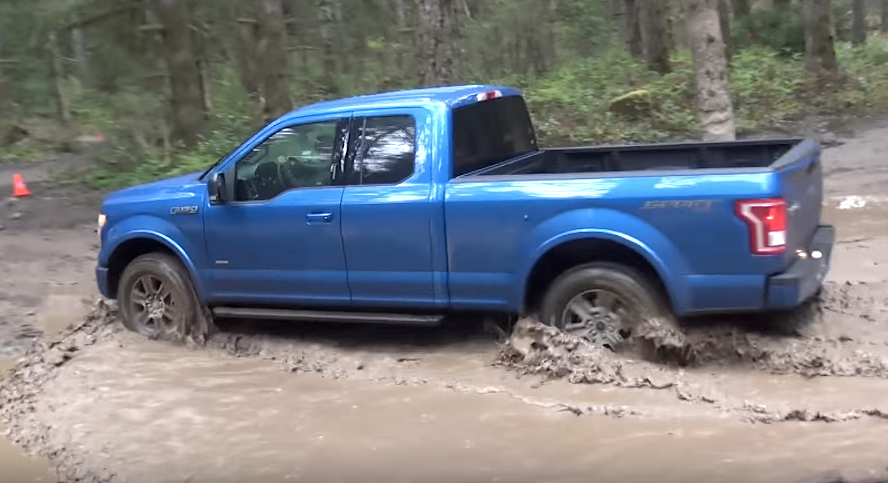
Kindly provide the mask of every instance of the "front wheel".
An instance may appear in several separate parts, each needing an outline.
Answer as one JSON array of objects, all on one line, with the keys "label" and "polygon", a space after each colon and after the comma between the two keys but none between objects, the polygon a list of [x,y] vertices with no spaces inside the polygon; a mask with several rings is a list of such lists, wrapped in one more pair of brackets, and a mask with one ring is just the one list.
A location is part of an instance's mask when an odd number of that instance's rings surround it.
[{"label": "front wheel", "polygon": [[150,253],[135,258],[123,271],[118,288],[117,298],[123,325],[129,330],[153,339],[164,339],[181,340],[187,335],[189,329],[199,315],[198,311],[199,305],[194,294],[189,275],[177,258],[163,253]]},{"label": "front wheel", "polygon": [[631,337],[636,328],[647,322],[671,319],[671,313],[659,292],[637,270],[617,264],[597,262],[576,267],[559,276],[550,286],[544,298],[540,314],[543,323],[557,328],[565,332],[585,339],[595,345],[615,350]]}]

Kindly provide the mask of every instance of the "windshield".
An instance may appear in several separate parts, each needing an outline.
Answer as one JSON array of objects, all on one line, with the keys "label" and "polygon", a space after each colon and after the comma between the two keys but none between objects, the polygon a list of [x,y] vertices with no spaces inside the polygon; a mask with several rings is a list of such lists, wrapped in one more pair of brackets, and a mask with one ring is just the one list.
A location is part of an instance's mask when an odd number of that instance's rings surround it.
[{"label": "windshield", "polygon": [[537,143],[533,126],[523,98],[519,96],[509,96],[475,103],[454,109],[452,114],[453,128],[453,160],[451,177],[456,177],[488,167],[522,154],[537,150]]}]

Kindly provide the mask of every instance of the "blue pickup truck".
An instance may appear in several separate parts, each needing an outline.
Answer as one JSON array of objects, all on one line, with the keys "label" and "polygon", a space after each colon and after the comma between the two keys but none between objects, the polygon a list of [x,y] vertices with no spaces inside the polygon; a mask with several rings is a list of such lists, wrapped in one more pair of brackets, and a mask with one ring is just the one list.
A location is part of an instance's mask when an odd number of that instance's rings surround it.
[{"label": "blue pickup truck", "polygon": [[652,318],[673,319],[699,314],[788,310],[817,294],[828,270],[835,228],[821,223],[822,169],[820,146],[810,139],[791,139],[563,148],[540,148],[522,93],[507,86],[471,85],[399,91],[330,101],[298,108],[267,125],[204,171],[132,187],[110,194],[102,204],[98,225],[102,243],[95,275],[102,295],[118,300],[126,328],[153,337],[190,325],[201,313],[230,318],[355,321],[435,324],[454,314],[536,315],[546,323],[606,345],[627,336],[638,321]]}]

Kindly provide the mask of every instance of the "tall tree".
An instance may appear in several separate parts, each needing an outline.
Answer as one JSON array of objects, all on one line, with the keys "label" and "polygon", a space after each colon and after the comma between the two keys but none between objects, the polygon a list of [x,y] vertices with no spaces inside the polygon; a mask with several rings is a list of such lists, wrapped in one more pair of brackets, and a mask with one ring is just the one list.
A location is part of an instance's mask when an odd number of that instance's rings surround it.
[{"label": "tall tree", "polygon": [[4,16],[3,2],[0,0],[0,109],[2,109],[4,102],[6,96],[4,95],[5,91],[5,85],[4,70],[4,54],[3,31],[2,27]]},{"label": "tall tree", "polygon": [[728,77],[728,65],[725,56],[725,46],[722,37],[718,11],[718,0],[684,0],[687,19],[688,36],[692,51],[696,85],[697,115],[704,132],[704,140],[735,140],[736,134],[733,106]]},{"label": "tall tree", "polygon": [[729,3],[730,0],[718,0],[718,12],[720,24],[720,29],[725,47],[725,56],[728,63],[730,63],[733,57],[734,49],[731,33],[731,16],[730,11],[731,7]]},{"label": "tall tree", "polygon": [[289,91],[288,72],[288,56],[286,31],[281,0],[263,0],[257,11],[257,36],[256,49],[258,60],[258,69],[261,74],[262,100],[262,110],[266,123],[291,110],[293,106]]},{"label": "tall tree", "polygon": [[662,0],[637,0],[639,9],[639,23],[643,44],[645,61],[651,70],[661,73],[666,73],[670,71],[669,50],[670,41],[667,37],[665,10],[666,6]]},{"label": "tall tree", "polygon": [[322,51],[324,71],[324,79],[325,89],[328,94],[335,94],[339,92],[338,86],[340,57],[338,53],[337,44],[337,34],[336,29],[340,19],[337,17],[338,9],[337,0],[319,0],[317,5],[318,17],[318,22],[322,44]]},{"label": "tall tree", "polygon": [[734,16],[739,19],[745,17],[751,13],[751,7],[750,0],[731,0],[731,4]]},{"label": "tall tree", "polygon": [[631,55],[637,58],[643,58],[644,54],[644,48],[639,23],[639,13],[637,0],[622,0],[623,12],[622,10],[623,20],[622,25],[624,40]]},{"label": "tall tree", "polygon": [[459,0],[419,0],[418,9],[417,43],[420,69],[419,68],[420,85],[425,86],[451,85],[459,82],[461,77],[458,60],[460,35],[459,22],[460,4]]},{"label": "tall tree", "polygon": [[866,43],[867,33],[867,22],[866,18],[867,14],[865,0],[853,0],[852,7],[852,19],[851,40],[853,45],[858,46]]},{"label": "tall tree", "polygon": [[197,143],[206,123],[206,117],[199,66],[191,31],[191,15],[187,4],[179,0],[156,0],[153,4],[155,14],[162,27],[163,50],[170,89],[171,125],[171,138],[175,141],[180,141],[188,147]]},{"label": "tall tree", "polygon": [[817,81],[821,87],[837,81],[839,77],[839,68],[834,45],[834,39],[832,31],[831,0],[804,0],[803,5],[803,14],[805,41],[805,51],[806,69]]},{"label": "tall tree", "polygon": [[53,84],[53,95],[56,105],[56,110],[60,121],[65,124],[69,122],[71,117],[68,97],[66,91],[64,82],[65,74],[62,64],[62,57],[60,52],[57,34],[53,29],[48,34],[46,45],[46,49],[49,62],[50,73]]},{"label": "tall tree", "polygon": [[882,32],[888,34],[888,0],[880,0],[880,28]]}]

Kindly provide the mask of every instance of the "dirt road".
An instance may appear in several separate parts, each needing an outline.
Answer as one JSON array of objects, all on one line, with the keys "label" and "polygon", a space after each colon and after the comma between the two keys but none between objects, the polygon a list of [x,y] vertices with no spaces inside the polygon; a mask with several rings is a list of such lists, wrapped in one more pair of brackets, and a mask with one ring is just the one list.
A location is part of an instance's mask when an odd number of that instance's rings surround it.
[{"label": "dirt road", "polygon": [[[15,446],[0,444],[0,481],[52,481],[51,466],[64,481],[386,481],[665,481],[787,482],[833,469],[854,477],[885,475],[888,464],[888,252],[888,122],[869,123],[841,146],[826,150],[827,185],[826,218],[839,226],[839,241],[830,278],[819,306],[808,311],[810,321],[792,334],[760,329],[768,320],[706,320],[686,328],[687,339],[702,356],[698,365],[680,370],[636,361],[591,357],[556,366],[563,379],[549,380],[539,364],[516,362],[493,338],[474,325],[428,329],[329,325],[231,324],[205,348],[195,349],[148,341],[121,330],[103,306],[87,322],[83,321],[93,295],[96,198],[31,186],[36,196],[0,207],[0,351],[9,358],[18,357],[44,333],[52,339],[20,361],[0,390],[0,414],[12,441],[41,458],[23,458]],[[6,174],[0,166],[0,190]]]}]

